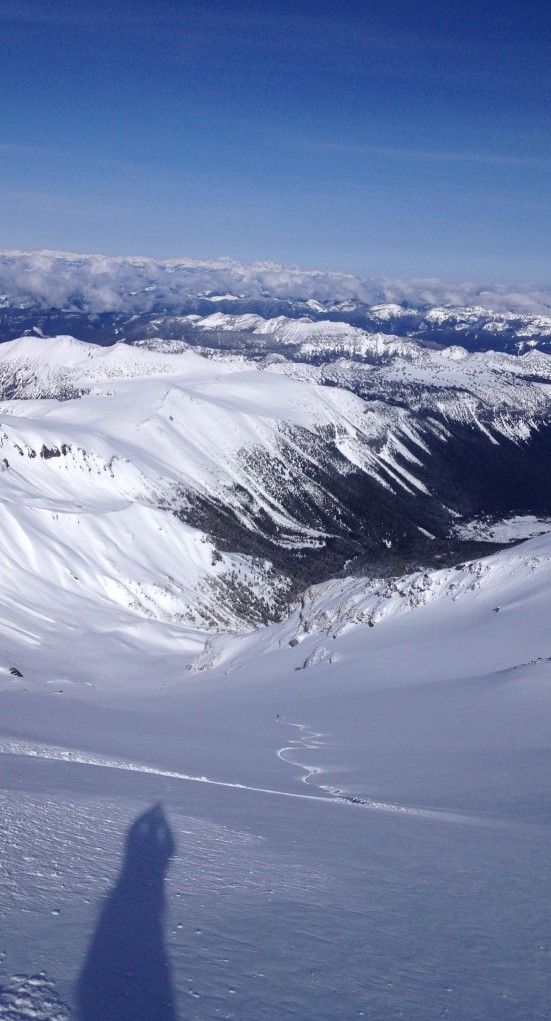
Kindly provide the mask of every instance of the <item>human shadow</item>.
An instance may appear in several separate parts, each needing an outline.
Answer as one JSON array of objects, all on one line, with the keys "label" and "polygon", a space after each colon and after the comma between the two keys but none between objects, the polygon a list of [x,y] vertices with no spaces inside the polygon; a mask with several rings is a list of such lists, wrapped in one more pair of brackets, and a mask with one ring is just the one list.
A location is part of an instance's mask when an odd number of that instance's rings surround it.
[{"label": "human shadow", "polygon": [[173,987],[163,935],[164,881],[175,846],[172,834],[161,805],[156,805],[136,819],[127,833],[124,860],[120,875],[103,908],[77,984],[76,995],[78,1021],[176,1021]]}]

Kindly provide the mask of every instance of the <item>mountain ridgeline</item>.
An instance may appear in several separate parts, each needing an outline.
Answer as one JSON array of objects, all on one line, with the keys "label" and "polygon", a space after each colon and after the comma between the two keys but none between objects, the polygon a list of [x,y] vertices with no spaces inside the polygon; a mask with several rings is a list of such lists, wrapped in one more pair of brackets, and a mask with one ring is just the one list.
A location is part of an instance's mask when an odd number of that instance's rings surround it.
[{"label": "mountain ridgeline", "polygon": [[84,303],[77,294],[71,309],[50,308],[28,302],[19,303],[6,297],[0,305],[0,343],[25,335],[54,336],[67,333],[78,339],[107,346],[122,340],[129,343],[159,337],[219,349],[240,350],[249,357],[262,357],[263,349],[247,330],[229,340],[222,325],[210,332],[206,326],[197,334],[195,321],[220,313],[232,317],[255,315],[266,320],[282,317],[294,320],[307,319],[314,323],[323,322],[353,326],[368,333],[411,339],[430,346],[448,346],[459,344],[469,352],[497,350],[513,354],[522,354],[534,348],[551,354],[551,316],[505,312],[498,313],[482,308],[436,308],[426,305],[420,308],[410,308],[386,303],[371,305],[356,300],[319,302],[311,300],[283,299],[268,295],[254,298],[231,296],[202,295],[188,298],[179,303],[177,312],[159,301],[151,311],[130,313],[111,311],[91,312],[78,306]]},{"label": "mountain ridgeline", "polygon": [[[251,627],[277,617],[307,585],[347,574],[390,578],[418,568],[444,566],[491,552],[499,546],[478,536],[475,521],[551,513],[551,319],[472,309],[410,309],[392,305],[199,295],[184,302],[178,314],[161,309],[136,314],[48,308],[6,299],[0,311],[0,459],[6,516],[14,516],[21,499],[42,521],[28,526],[37,543],[58,543],[59,517],[86,522],[88,582],[138,614],[210,628]],[[168,566],[155,568],[158,532],[165,530]],[[71,555],[62,546],[68,577],[82,579],[74,547]],[[148,551],[146,567],[135,543]],[[102,548],[101,569],[94,550]],[[140,522],[129,519],[140,507]]]}]

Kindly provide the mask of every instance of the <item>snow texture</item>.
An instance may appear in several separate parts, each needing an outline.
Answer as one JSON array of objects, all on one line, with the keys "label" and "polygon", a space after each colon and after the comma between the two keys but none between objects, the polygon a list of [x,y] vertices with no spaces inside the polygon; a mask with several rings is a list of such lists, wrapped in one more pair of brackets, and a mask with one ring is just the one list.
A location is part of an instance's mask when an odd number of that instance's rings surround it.
[{"label": "snow texture", "polygon": [[[97,636],[97,612],[91,599],[86,627],[92,637],[71,643],[60,620],[56,651],[44,620],[35,619],[35,640],[41,653],[30,670],[26,635],[11,633],[10,660],[22,667],[23,678],[2,673],[1,776],[3,869],[0,1016],[19,1021],[41,1018],[111,1021],[134,1018],[243,1019],[370,1017],[509,1019],[546,1019],[550,992],[551,932],[547,908],[548,880],[551,644],[549,630],[551,551],[547,534],[482,561],[400,580],[388,591],[358,579],[331,582],[309,591],[289,619],[248,635],[218,636],[211,646],[209,670],[188,672],[186,656],[172,654],[178,629],[161,651],[152,620],[140,636],[127,624]],[[49,684],[55,658],[66,657],[63,690]],[[123,679],[116,647],[122,630],[127,668]],[[102,686],[91,687],[101,658]],[[321,639],[331,659],[314,655]]]}]

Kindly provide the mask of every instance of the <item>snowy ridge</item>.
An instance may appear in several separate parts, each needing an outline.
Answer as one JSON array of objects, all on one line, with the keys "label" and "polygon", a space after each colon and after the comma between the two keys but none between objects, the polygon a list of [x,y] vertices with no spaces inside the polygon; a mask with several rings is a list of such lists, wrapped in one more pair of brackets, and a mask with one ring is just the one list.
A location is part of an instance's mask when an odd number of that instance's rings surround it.
[{"label": "snowy ridge", "polygon": [[[296,670],[337,664],[336,673],[347,669],[346,660],[357,651],[361,657],[369,657],[373,642],[376,650],[398,636],[404,626],[406,635],[437,633],[439,627],[450,627],[454,619],[459,629],[473,630],[474,658],[483,654],[490,669],[501,670],[545,662],[551,665],[551,636],[545,622],[551,610],[551,535],[545,534],[500,553],[443,570],[419,572],[390,580],[355,578],[336,579],[308,588],[285,620],[241,640],[222,637],[209,640],[203,652],[190,663],[191,670],[233,669],[266,654],[277,657],[286,646],[291,651]],[[470,657],[463,650],[462,659],[467,663]],[[499,640],[491,637],[494,631],[500,635]]]},{"label": "snowy ridge", "polygon": [[295,348],[299,357],[307,361],[317,356],[334,359],[342,356],[373,360],[398,355],[415,357],[417,347],[406,339],[381,333],[374,333],[342,322],[325,320],[315,321],[307,318],[293,319],[282,315],[269,320],[255,314],[233,315],[221,313],[214,313],[206,317],[189,316],[189,320],[195,329],[211,333],[222,332],[236,333],[241,332],[269,338],[269,343]]},{"label": "snowy ridge", "polygon": [[519,337],[534,338],[538,336],[547,337],[551,335],[551,316],[542,314],[529,316],[524,324],[520,323],[518,313],[510,312],[495,312],[492,316],[488,316],[488,305],[475,307],[450,310],[449,308],[436,307],[429,310],[424,317],[424,322],[429,325],[453,327],[459,334],[473,328],[478,327],[485,332],[498,335],[504,331],[514,329]]},{"label": "snowy ridge", "polygon": [[[490,425],[493,432],[512,439],[525,439],[533,429],[538,429],[538,420],[548,420],[551,414],[551,359],[548,355],[534,351],[522,358],[496,352],[470,353],[461,347],[455,346],[436,351],[424,349],[412,341],[406,342],[396,338],[369,335],[357,330],[366,339],[362,354],[385,355],[382,361],[377,357],[374,364],[359,365],[342,357],[333,363],[328,357],[334,348],[321,344],[314,350],[330,364],[304,367],[300,362],[274,362],[271,370],[321,382],[331,382],[366,396],[403,404],[413,412],[432,412],[459,424],[474,425],[483,431]],[[314,346],[309,334],[310,327],[299,322],[302,331],[308,338],[300,348],[301,355],[306,359],[312,356]],[[346,353],[350,359],[355,352],[351,348]]]},{"label": "snowy ridge", "polygon": [[[368,362],[383,363],[394,357],[416,360],[422,357],[433,328],[439,327],[433,341],[455,360],[466,357],[471,339],[481,333],[497,337],[495,356],[506,355],[499,347],[499,336],[504,333],[517,337],[518,343],[508,351],[511,358],[510,371],[523,373],[522,364],[514,368],[513,361],[519,362],[518,354],[537,354],[538,344],[551,336],[551,320],[541,316],[526,320],[522,325],[513,314],[495,319],[481,310],[467,310],[465,315],[440,309],[433,309],[414,324],[410,321],[402,333],[379,329],[390,322],[398,326],[403,319],[412,319],[411,310],[401,310],[395,314],[395,306],[390,306],[389,315],[385,315],[383,306],[369,309],[369,328],[331,317],[312,319],[307,315],[291,318],[287,315],[265,318],[257,313],[233,314],[218,311],[206,316],[195,314],[180,317],[180,322],[195,333],[204,334],[206,339],[229,335],[248,335],[263,340],[267,351],[275,350],[289,357],[318,362],[345,357]],[[166,325],[162,318],[150,324],[162,332]],[[493,355],[490,344],[490,351],[486,353],[490,365]]]},{"label": "snowy ridge", "polygon": [[[93,598],[142,616],[192,626],[240,628],[272,615],[288,582],[275,576],[267,562],[219,551],[204,533],[187,525],[172,512],[185,508],[193,491],[215,496],[231,507],[247,527],[254,528],[254,513],[262,510],[278,530],[283,545],[319,544],[324,539],[324,528],[313,528],[296,519],[254,466],[267,454],[280,465],[280,478],[294,484],[279,444],[285,436],[286,452],[293,448],[295,429],[334,437],[344,460],[377,474],[377,457],[370,446],[383,429],[376,416],[365,417],[362,401],[352,395],[275,376],[240,363],[214,364],[190,352],[178,356],[119,345],[106,350],[66,338],[45,342],[24,338],[0,348],[0,364],[4,379],[17,387],[18,399],[3,402],[0,412],[0,465],[2,469],[2,537],[7,601],[16,577],[22,592],[32,590],[37,605],[50,604],[55,590],[59,599]],[[410,485],[402,473],[395,476],[398,484]]]},{"label": "snowy ridge", "polygon": [[344,582],[334,581],[310,588],[303,594],[297,616],[297,638],[316,634],[337,638],[351,628],[362,625],[372,627],[435,602],[440,603],[461,601],[472,592],[475,598],[487,597],[490,593],[498,599],[502,591],[506,600],[493,608],[495,612],[506,612],[509,606],[515,602],[520,592],[536,599],[551,589],[551,540],[547,537],[519,546],[507,552],[440,571],[420,572],[387,582],[376,583],[360,579],[348,579]]},{"label": "snowy ridge", "polygon": [[[190,350],[170,351],[118,344],[106,349],[67,337],[39,339],[26,337],[0,346],[0,402],[1,544],[8,571],[3,582],[6,605],[14,595],[12,575],[22,592],[34,592],[36,608],[50,603],[55,590],[61,617],[65,603],[81,597],[147,619],[194,628],[246,629],[278,617],[293,586],[294,555],[313,556],[344,540],[336,571],[361,548],[357,536],[363,532],[374,553],[392,551],[403,536],[404,499],[414,513],[421,497],[424,517],[406,523],[410,535],[427,548],[435,534],[443,535],[453,519],[430,473],[434,445],[444,449],[458,427],[474,431],[487,446],[513,442],[519,449],[551,421],[551,358],[535,351],[522,359],[500,354],[470,354],[458,348],[432,352],[412,344],[405,358],[398,349],[384,365],[361,365],[342,359],[318,366],[299,362],[250,362],[242,357],[206,358]],[[309,336],[310,323],[284,321],[273,328]],[[381,512],[378,500],[394,501]]]},{"label": "snowy ridge", "polygon": [[[7,415],[4,439],[8,453],[19,445],[32,458],[44,447],[68,453],[70,437],[75,437],[80,452],[92,450],[106,459],[129,460],[131,475],[138,467],[143,481],[153,468],[161,489],[171,480],[184,488],[214,490],[236,483],[253,486],[253,496],[288,529],[297,528],[274,497],[254,488],[254,479],[244,475],[238,461],[242,450],[259,448],[277,457],[278,430],[293,440],[293,429],[333,435],[343,456],[366,471],[371,465],[377,473],[377,455],[371,448],[388,432],[383,408],[366,409],[362,401],[347,391],[317,386],[315,380],[292,380],[237,360],[212,363],[191,352],[174,355],[123,345],[102,349],[66,338],[45,343],[25,338],[0,347],[0,370],[16,389],[19,402],[11,400],[1,407]],[[39,399],[54,396],[56,384],[64,403]],[[388,410],[399,432],[402,414]],[[118,450],[125,432],[130,434],[124,441],[129,456]],[[82,395],[77,405],[67,391]],[[148,445],[154,456],[144,456],[143,447]],[[179,457],[176,453],[177,444],[185,444]],[[406,476],[397,483],[408,486]],[[33,426],[34,413],[39,421]]]}]

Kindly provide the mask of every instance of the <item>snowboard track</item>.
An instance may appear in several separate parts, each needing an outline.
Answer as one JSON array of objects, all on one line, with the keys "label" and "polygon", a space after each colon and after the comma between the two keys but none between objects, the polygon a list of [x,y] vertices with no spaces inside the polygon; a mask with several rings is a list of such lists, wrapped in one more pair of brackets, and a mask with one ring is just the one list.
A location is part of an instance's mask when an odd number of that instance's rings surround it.
[{"label": "snowboard track", "polygon": [[300,768],[304,774],[299,778],[304,784],[312,785],[325,793],[321,800],[359,806],[369,810],[436,820],[480,825],[489,823],[483,820],[457,812],[403,805],[396,803],[378,801],[349,794],[333,785],[314,783],[314,778],[330,770],[318,765],[309,765],[290,757],[298,751],[307,751],[324,747],[323,734],[310,729],[306,725],[289,721],[277,716],[276,721],[285,726],[296,728],[299,732],[298,738],[277,751],[278,758],[285,763]]},{"label": "snowboard track", "polygon": [[[104,768],[134,772],[187,782],[298,800],[359,807],[370,811],[383,812],[390,814],[458,823],[480,824],[481,820],[458,813],[407,806],[348,795],[336,788],[326,785],[316,785],[320,794],[306,794],[253,786],[245,784],[215,779],[202,775],[193,775],[177,771],[164,769],[141,763],[64,747],[11,738],[0,739],[0,755],[16,756],[68,763],[95,768]],[[284,762],[299,766],[306,774],[301,778],[304,783],[312,785],[312,778],[325,771],[319,766],[308,767],[285,757],[286,753],[296,752],[297,748],[312,748],[324,746],[319,743],[322,735],[310,730],[303,724],[285,724],[297,728],[302,736],[291,745],[278,750],[277,755]]]}]

